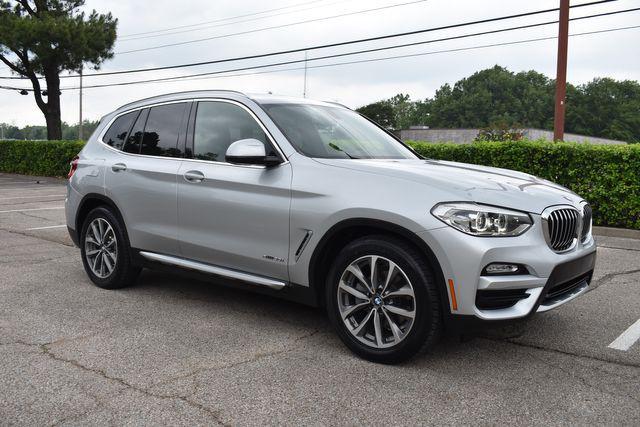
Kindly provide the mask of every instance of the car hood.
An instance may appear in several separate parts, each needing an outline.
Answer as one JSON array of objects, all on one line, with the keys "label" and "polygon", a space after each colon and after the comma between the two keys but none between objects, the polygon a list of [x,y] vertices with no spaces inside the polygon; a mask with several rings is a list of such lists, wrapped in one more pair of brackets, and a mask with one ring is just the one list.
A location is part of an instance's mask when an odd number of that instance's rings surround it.
[{"label": "car hood", "polygon": [[431,160],[406,159],[314,159],[319,162],[327,165],[388,176],[422,183],[431,188],[435,188],[449,194],[450,200],[441,201],[469,201],[505,207],[540,214],[547,206],[566,204],[577,207],[582,200],[578,195],[563,187],[546,180],[525,173],[504,169],[455,162]]}]

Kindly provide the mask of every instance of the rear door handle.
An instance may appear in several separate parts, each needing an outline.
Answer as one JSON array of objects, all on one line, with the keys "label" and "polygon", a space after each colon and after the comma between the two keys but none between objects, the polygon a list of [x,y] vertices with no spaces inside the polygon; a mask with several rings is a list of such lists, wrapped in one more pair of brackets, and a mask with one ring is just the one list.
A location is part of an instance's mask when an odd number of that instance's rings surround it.
[{"label": "rear door handle", "polygon": [[121,171],[125,171],[127,168],[125,164],[123,163],[117,163],[113,165],[112,166],[112,171],[117,172]]},{"label": "rear door handle", "polygon": [[205,178],[204,174],[201,172],[196,170],[192,170],[185,173],[184,174],[185,181],[197,183],[202,182]]}]

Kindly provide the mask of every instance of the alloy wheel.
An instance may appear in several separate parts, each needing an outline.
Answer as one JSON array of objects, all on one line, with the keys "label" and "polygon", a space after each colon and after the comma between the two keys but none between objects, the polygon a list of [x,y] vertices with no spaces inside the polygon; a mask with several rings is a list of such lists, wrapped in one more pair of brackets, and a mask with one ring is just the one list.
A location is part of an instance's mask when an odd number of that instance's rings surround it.
[{"label": "alloy wheel", "polygon": [[347,266],[341,276],[337,290],[338,306],[342,320],[352,336],[368,346],[378,349],[388,348],[396,345],[406,337],[412,328],[416,314],[416,306],[414,289],[409,279],[402,269],[392,261],[382,256],[368,255],[357,259]]},{"label": "alloy wheel", "polygon": [[85,251],[85,257],[89,267],[96,276],[103,279],[111,275],[115,269],[117,261],[117,240],[113,228],[105,218],[95,218],[89,225],[86,233],[84,245]]}]

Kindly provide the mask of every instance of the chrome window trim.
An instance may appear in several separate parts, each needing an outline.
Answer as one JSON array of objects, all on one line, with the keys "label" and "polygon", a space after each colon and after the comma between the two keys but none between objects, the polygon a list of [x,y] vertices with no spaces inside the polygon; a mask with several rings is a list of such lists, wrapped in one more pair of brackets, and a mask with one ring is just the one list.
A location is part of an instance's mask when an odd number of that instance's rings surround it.
[{"label": "chrome window trim", "polygon": [[[580,239],[582,224],[582,212],[574,206],[566,204],[568,205],[555,205],[545,208],[541,215],[543,235],[549,249],[558,254],[563,254],[571,251],[575,249]],[[576,234],[573,239],[570,246],[567,249],[559,251],[555,250],[551,245],[551,237],[549,234],[549,229],[548,220],[551,213],[557,210],[561,210],[564,209],[569,209],[578,213],[578,219],[576,229]]]},{"label": "chrome window trim", "polygon": [[124,111],[114,116],[107,124],[96,140],[106,148],[114,152],[130,156],[161,159],[168,160],[183,160],[183,157],[170,157],[147,155],[125,152],[112,147],[103,141],[104,136],[113,124],[115,120],[124,115],[133,112],[156,106],[166,105],[178,103],[188,103],[192,101],[187,99],[183,100],[178,100],[162,102],[154,104],[150,104],[143,106],[141,106]]},{"label": "chrome window trim", "polygon": [[252,110],[241,102],[229,99],[221,98],[189,98],[191,99],[174,100],[148,104],[123,111],[114,116],[106,125],[97,138],[98,142],[106,148],[110,150],[124,155],[169,160],[175,160],[201,162],[212,164],[245,168],[262,169],[266,169],[265,165],[243,165],[226,162],[213,161],[180,157],[172,157],[156,156],[132,153],[125,152],[112,147],[103,141],[103,137],[110,128],[116,119],[126,114],[136,111],[163,105],[179,103],[200,102],[224,102],[236,105],[244,109],[256,121],[280,156],[283,160],[282,165],[290,163],[288,159],[275,140],[275,139],[263,123]]}]

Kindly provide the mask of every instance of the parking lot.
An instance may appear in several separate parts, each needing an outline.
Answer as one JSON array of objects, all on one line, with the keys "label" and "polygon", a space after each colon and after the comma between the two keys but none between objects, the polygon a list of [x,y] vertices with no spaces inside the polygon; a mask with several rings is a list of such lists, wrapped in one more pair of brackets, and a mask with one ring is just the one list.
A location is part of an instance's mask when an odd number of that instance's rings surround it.
[{"label": "parking lot", "polygon": [[101,290],[90,283],[83,270],[78,249],[72,246],[64,224],[64,180],[0,174],[0,424],[170,424],[177,425],[352,424],[538,424],[547,423],[640,425],[640,341],[627,348],[633,331],[622,334],[640,320],[640,240],[599,237],[598,261],[592,287],[586,295],[558,309],[509,328],[490,331],[468,342],[446,338],[438,348],[399,366],[378,365],[358,359],[343,347],[320,310],[164,273],[144,271],[135,287],[114,291]]}]

